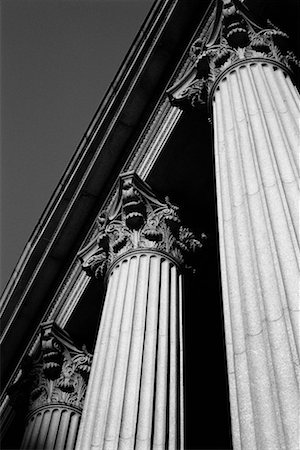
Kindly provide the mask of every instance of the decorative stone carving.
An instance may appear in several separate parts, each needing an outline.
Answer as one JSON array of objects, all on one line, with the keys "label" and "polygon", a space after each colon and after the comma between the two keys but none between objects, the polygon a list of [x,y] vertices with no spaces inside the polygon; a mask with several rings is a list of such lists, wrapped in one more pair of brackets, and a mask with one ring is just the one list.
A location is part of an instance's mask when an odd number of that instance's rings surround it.
[{"label": "decorative stone carving", "polygon": [[22,377],[10,388],[10,395],[15,401],[26,399],[29,407],[29,413],[40,407],[52,404],[60,404],[79,408],[82,409],[92,359],[92,355],[88,353],[84,346],[81,350],[75,347],[67,333],[59,328],[54,322],[49,322],[41,325],[41,342],[40,351],[36,358],[25,359],[27,362],[22,369]]},{"label": "decorative stone carving", "polygon": [[167,197],[163,203],[156,198],[148,185],[132,172],[121,174],[119,188],[115,202],[110,211],[103,212],[98,219],[99,233],[79,254],[84,269],[91,275],[101,277],[109,269],[105,299],[95,349],[95,355],[78,437],[75,449],[104,448],[136,449],[157,448],[183,449],[184,441],[183,418],[183,375],[182,304],[183,300],[182,275],[179,264],[191,262],[190,258],[202,245],[205,235],[197,240],[191,231],[181,225],[178,208],[171,203]]},{"label": "decorative stone carving", "polygon": [[172,103],[178,106],[190,105],[198,107],[206,103],[210,92],[215,82],[227,68],[240,62],[252,59],[265,59],[286,67],[290,72],[300,66],[299,61],[291,50],[287,50],[287,43],[288,35],[284,33],[269,21],[265,26],[254,21],[249,11],[244,4],[237,0],[216,0],[215,18],[212,28],[206,36],[201,35],[191,46],[190,54],[195,66],[178,82],[168,90]]},{"label": "decorative stone carving", "polygon": [[148,185],[131,171],[120,176],[119,195],[111,213],[103,212],[98,219],[99,231],[97,238],[78,254],[83,262],[83,268],[90,274],[98,278],[103,276],[110,265],[118,258],[130,250],[141,249],[150,249],[168,253],[180,263],[187,262],[189,258],[188,254],[202,247],[203,241],[206,237],[204,232],[198,240],[191,231],[181,225],[177,207],[171,204],[167,196],[163,204],[156,198]]}]

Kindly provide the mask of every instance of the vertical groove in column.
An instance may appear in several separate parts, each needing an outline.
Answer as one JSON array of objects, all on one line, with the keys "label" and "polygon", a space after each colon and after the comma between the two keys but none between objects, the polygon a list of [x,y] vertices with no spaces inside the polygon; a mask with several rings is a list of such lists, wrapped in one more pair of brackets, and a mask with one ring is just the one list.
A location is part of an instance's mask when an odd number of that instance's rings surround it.
[{"label": "vertical groove in column", "polygon": [[[285,432],[286,442],[288,447],[294,444],[297,438],[295,431],[296,424],[298,419],[296,414],[298,389],[292,355],[291,345],[289,338],[287,327],[283,313],[283,309],[288,302],[294,308],[298,302],[297,299],[297,294],[294,289],[294,282],[295,278],[289,279],[284,292],[281,288],[281,283],[285,280],[291,267],[280,269],[278,262],[278,254],[279,248],[278,241],[274,240],[274,229],[278,229],[277,235],[284,234],[287,241],[286,254],[290,258],[294,257],[293,248],[288,246],[289,230],[283,229],[283,224],[280,220],[284,214],[280,217],[273,214],[274,208],[278,207],[278,197],[274,195],[273,189],[262,189],[262,200],[264,204],[265,216],[265,226],[269,237],[270,255],[270,262],[274,260],[273,290],[272,291],[271,279],[267,286],[267,290],[264,294],[263,299],[267,314],[268,334],[272,355],[272,360],[275,373],[275,378],[281,411],[282,424]],[[270,159],[270,170],[273,169],[274,173],[274,178],[276,178],[276,167],[274,167],[273,152],[274,147],[271,145],[266,124],[266,119],[262,109],[261,101],[254,81],[252,72],[249,67],[249,75],[254,95],[260,111],[260,123],[261,129],[264,129],[265,137],[264,143]],[[259,160],[259,149],[257,148],[256,156],[261,176],[264,176],[264,168]],[[278,314],[280,308],[280,317],[276,314],[272,315],[275,300],[277,301],[278,307]],[[258,242],[259,237],[258,228],[263,223],[258,220],[258,225],[254,236]],[[278,291],[274,296],[274,279],[278,284]],[[262,281],[266,281],[267,273],[263,273]],[[263,260],[260,269],[261,271],[266,267]],[[262,252],[257,252],[258,260],[262,254]],[[299,274],[294,272],[297,280]],[[287,285],[291,290],[287,293]],[[257,141],[262,133],[257,136]],[[284,272],[285,277],[281,276]],[[274,191],[277,192],[275,187]]]},{"label": "vertical groove in column", "polygon": [[61,411],[59,408],[54,408],[51,413],[51,421],[47,435],[45,443],[45,449],[54,448],[57,432],[59,426]]},{"label": "vertical groove in column", "polygon": [[49,406],[37,411],[29,420],[21,447],[23,449],[54,450],[59,450],[63,449],[70,450],[74,450],[75,440],[77,435],[79,422],[80,414],[71,409],[63,407],[54,407]]},{"label": "vertical groove in column", "polygon": [[148,254],[140,256],[140,264],[138,276],[138,281],[133,321],[129,360],[122,415],[122,419],[120,435],[120,449],[130,449],[134,447],[135,436],[138,410],[138,403],[140,383],[143,350],[145,327],[145,321],[147,305],[149,276],[149,268],[150,258]]},{"label": "vertical groove in column", "polygon": [[67,409],[62,409],[60,416],[60,420],[56,438],[55,443],[55,450],[59,450],[64,448],[65,440],[66,442],[66,437],[68,433],[68,429],[70,420],[70,413]]},{"label": "vertical groove in column", "polygon": [[[290,131],[281,124],[281,117],[278,112],[274,121],[274,113],[271,112],[264,114],[267,126],[272,142],[272,154],[274,161],[277,178],[284,206],[287,204],[288,208],[285,207],[286,215],[286,219],[289,225],[291,223],[294,228],[290,233],[294,245],[299,249],[299,206],[297,201],[299,192],[299,135],[296,143],[287,143],[287,138],[291,136]],[[259,92],[261,99],[263,109],[270,108],[276,110],[276,106],[269,88],[270,70],[273,71],[271,67],[265,68],[258,67],[262,71],[256,75],[263,79],[264,83]],[[266,95],[262,96],[263,91],[266,91]]]},{"label": "vertical groove in column", "polygon": [[56,408],[51,408],[50,415],[50,421],[47,432],[45,436],[44,446],[46,450],[47,449],[51,447],[51,445],[55,443],[56,434],[57,432],[58,422],[55,418],[60,414],[58,409]]},{"label": "vertical groove in column", "polygon": [[[278,393],[274,383],[274,375],[272,359],[269,358],[269,340],[265,325],[265,321],[273,318],[276,320],[281,314],[280,289],[277,285],[276,269],[273,262],[272,252],[270,248],[270,234],[266,222],[267,212],[261,192],[263,184],[260,177],[259,165],[255,157],[255,149],[257,145],[257,135],[253,134],[251,126],[252,121],[258,121],[260,112],[259,107],[254,96],[246,98],[246,94],[251,95],[252,91],[249,86],[249,91],[244,92],[245,80],[242,82],[238,71],[238,78],[240,86],[241,101],[243,102],[248,125],[245,131],[245,137],[253,142],[253,146],[249,150],[254,163],[252,169],[246,164],[242,147],[241,150],[243,157],[243,170],[245,178],[247,172],[254,171],[259,187],[256,195],[248,195],[248,206],[251,230],[249,236],[252,241],[252,245],[254,253],[254,262],[257,272],[257,277],[259,282],[261,311],[262,309],[261,334],[255,339],[260,342],[261,353],[264,355],[264,361],[266,362],[264,380],[264,384],[258,375],[254,393],[258,394],[257,402],[262,412],[265,422],[269,423],[262,400],[259,393],[259,387],[263,386],[264,390],[265,402],[269,404],[273,411],[272,420],[273,428],[261,427],[259,441],[264,445],[273,446],[271,435],[279,440],[275,443],[281,448],[284,440],[282,427],[282,423],[276,419],[280,416]],[[260,151],[265,157],[263,163],[266,168],[270,170],[272,163],[266,151],[266,142],[262,135],[260,141],[261,148]],[[264,300],[266,296],[275,296],[277,307],[272,312]],[[253,352],[257,352],[254,337],[248,343],[253,345]],[[266,177],[265,184],[272,186],[273,179],[269,180]],[[251,118],[247,113],[247,108],[249,104],[251,108]],[[248,68],[244,69],[243,76],[248,77]],[[272,288],[272,283],[275,279],[275,284]],[[266,265],[268,265],[268,271],[266,271]],[[247,86],[251,85],[249,80]],[[265,438],[266,444],[263,443]]]},{"label": "vertical groove in column", "polygon": [[42,421],[42,418],[43,412],[38,412],[36,416],[33,431],[28,444],[28,448],[34,448],[38,435],[39,434]]},{"label": "vertical groove in column", "polygon": [[[224,227],[225,219],[230,220],[226,215],[231,211],[226,210],[223,199],[225,193],[221,181],[221,171],[225,170],[220,162],[219,153],[224,154],[224,145],[222,117],[220,115],[220,89],[217,88],[214,99],[213,110],[213,123],[219,125],[214,127],[214,137],[215,149],[220,150],[215,152],[215,165],[216,181],[217,201],[219,228],[219,238],[220,242],[219,249],[221,268],[221,276],[223,292],[223,308],[225,331],[228,377],[230,397],[231,426],[232,430],[233,447],[237,450],[241,449],[241,432],[239,420],[239,409],[237,391],[237,386],[235,372],[233,345],[233,340],[230,309],[228,277],[226,259],[226,237]],[[229,199],[228,194],[225,198]]]},{"label": "vertical groove in column", "polygon": [[[253,267],[257,264],[259,285],[258,287],[261,291],[260,302],[263,306],[262,311],[263,319],[271,320],[279,318],[282,312],[280,297],[280,289],[270,241],[271,237],[267,222],[268,214],[261,187],[257,195],[250,195],[247,200],[246,205],[248,204],[250,231],[248,240],[251,244],[254,254]],[[256,409],[260,409],[259,420],[256,427],[260,430],[260,440],[265,439],[264,446],[282,446],[282,424],[276,420],[279,411],[278,394],[272,382],[272,372],[268,366],[267,350],[268,344],[265,340],[264,325],[258,315],[256,321],[257,331],[249,331],[252,335],[261,329],[262,333],[260,337],[248,339],[249,345],[253,344],[255,349],[258,344],[262,354],[252,353],[256,358],[251,358],[253,371],[252,378],[257,380],[252,395],[258,396]],[[259,104],[253,90],[251,77],[249,73],[249,66],[238,71],[238,75],[241,74],[240,82],[242,98],[246,98],[244,105],[249,110],[248,121],[251,127],[251,137],[254,144],[251,152],[257,179],[260,180],[260,167],[263,163],[265,173],[261,183],[272,187],[276,177],[272,169],[272,161],[268,152],[268,142],[266,132],[261,123],[260,116],[261,112]],[[243,147],[241,145],[242,169],[245,179],[247,171],[251,173],[251,167],[244,163]],[[259,385],[264,385],[265,397],[265,404],[259,399]],[[251,302],[246,300],[245,305],[248,315],[251,308]],[[279,436],[278,441],[272,441],[271,436]],[[259,152],[262,161],[257,161],[256,156]],[[255,319],[249,316],[252,327]],[[268,299],[272,297],[273,301],[272,308]],[[265,367],[263,372],[259,371],[260,367]],[[265,363],[261,366],[259,358]],[[260,375],[256,377],[254,370]],[[238,218],[235,223],[241,223]],[[253,301],[255,297],[255,292],[253,292]],[[271,422],[268,417],[271,413]],[[255,361],[259,361],[258,366]]]},{"label": "vertical groove in column", "polygon": [[161,262],[161,276],[160,299],[158,335],[157,358],[156,383],[154,410],[153,437],[153,449],[164,449],[166,440],[167,409],[168,373],[168,366],[169,344],[168,340],[169,316],[170,294],[170,263],[167,259]]},{"label": "vertical groove in column", "polygon": [[31,435],[33,431],[35,419],[35,416],[32,416],[29,420],[26,426],[26,430],[21,444],[21,448],[28,448],[28,445],[30,441]]},{"label": "vertical groove in column", "polygon": [[136,450],[150,448],[152,427],[153,405],[154,386],[155,374],[156,349],[157,339],[157,330],[159,303],[159,296],[161,272],[161,262],[159,258],[155,257],[150,257],[150,270],[146,326],[144,342],[142,370],[139,403],[138,419],[136,437]]},{"label": "vertical groove in column", "polygon": [[[250,450],[256,447],[256,439],[254,399],[251,394],[250,386],[251,388],[250,377],[251,367],[246,349],[246,341],[247,329],[245,325],[246,318],[240,300],[243,295],[243,287],[239,278],[238,245],[236,241],[236,234],[234,220],[236,215],[235,206],[242,205],[244,197],[244,187],[240,185],[240,179],[238,166],[239,162],[239,156],[236,156],[236,143],[234,137],[233,118],[232,120],[231,111],[228,107],[230,104],[227,91],[227,80],[225,80],[220,88],[220,102],[219,115],[223,125],[222,148],[219,154],[220,160],[220,168],[222,192],[224,225],[224,236],[226,248],[226,263],[228,267],[227,275],[228,277],[228,294],[230,301],[230,311],[233,335],[233,348],[237,387],[237,398],[239,410],[239,417],[242,446]],[[236,187],[234,190],[235,198],[231,192],[233,182]],[[228,143],[228,134],[231,138]],[[245,238],[244,232],[241,239]],[[233,179],[234,173],[237,176]],[[243,420],[244,416],[248,420]],[[236,196],[240,193],[240,197]],[[250,267],[248,263],[246,267]]]},{"label": "vertical groove in column", "polygon": [[[289,112],[289,104],[285,96],[282,100],[279,95],[281,94],[277,77],[273,67],[266,65],[251,65],[253,74],[257,80],[261,79],[261,84],[256,85],[260,92],[261,99],[265,104],[263,109],[271,115],[271,119],[275,116],[277,124],[277,127],[269,127],[270,133],[274,133],[276,137],[272,143],[279,145],[279,143],[284,146],[286,151],[282,153],[282,157],[289,160],[294,172],[294,177],[299,177],[299,163],[296,151],[299,145],[299,132],[297,120],[297,116],[299,116],[299,108],[294,117],[290,117]],[[284,181],[289,172],[289,166],[284,166],[286,170],[281,170],[282,180]],[[282,107],[278,108],[279,101],[281,101]],[[269,119],[268,114],[264,118]],[[275,141],[279,138],[279,142]]]},{"label": "vertical groove in column", "polygon": [[[270,384],[268,380],[267,363],[263,344],[258,341],[258,352],[254,353],[249,350],[249,339],[261,333],[261,314],[259,300],[261,296],[260,288],[257,282],[257,271],[255,266],[251,244],[251,230],[247,208],[245,179],[243,177],[242,160],[240,152],[236,125],[235,108],[242,115],[243,109],[231,103],[234,99],[230,90],[230,83],[228,78],[221,91],[225,129],[225,138],[226,152],[223,156],[224,158],[222,170],[227,166],[228,174],[224,173],[225,181],[228,185],[227,189],[231,199],[231,214],[232,220],[225,224],[230,241],[227,245],[228,256],[231,267],[229,278],[232,289],[231,298],[235,330],[239,319],[240,325],[240,332],[234,335],[234,348],[237,376],[241,376],[246,367],[250,383],[251,390],[246,393],[251,397],[254,410],[253,419],[256,437],[261,439],[261,430],[269,428],[271,436],[276,436],[276,417],[272,401],[268,401],[264,409],[256,399],[258,392],[257,385],[259,378],[263,380],[265,392],[270,392]],[[242,438],[244,447],[247,438],[247,445],[252,445],[249,441],[250,431],[245,428],[246,422],[242,420]],[[265,448],[281,448],[276,440],[270,443],[263,442]],[[242,417],[246,415],[247,407],[244,402],[240,404]],[[253,195],[256,195],[255,176],[252,181],[253,187]],[[247,389],[247,385],[243,387],[243,376],[240,381],[242,387]],[[240,304],[241,296],[245,300]],[[231,265],[234,257],[235,265]],[[273,397],[269,394],[268,399]],[[248,164],[252,163],[250,158]]]},{"label": "vertical groove in column", "polygon": [[41,426],[40,430],[35,446],[35,448],[39,449],[43,449],[45,444],[45,442],[49,428],[52,414],[52,410],[47,409],[43,411],[43,417]]},{"label": "vertical groove in column", "polygon": [[171,450],[179,448],[177,441],[177,429],[178,425],[177,421],[178,407],[178,398],[177,391],[179,387],[177,381],[177,365],[178,351],[179,349],[177,344],[178,340],[178,316],[177,312],[178,304],[178,280],[176,267],[172,266],[170,276],[171,277],[170,284],[170,314],[169,337],[170,341],[169,362],[169,397],[168,438],[168,449]]},{"label": "vertical groove in column", "polygon": [[297,117],[299,117],[299,100],[300,100],[298,92],[295,86],[293,85],[289,76],[284,74],[280,69],[274,71],[273,69],[274,76],[277,81],[278,85],[277,91],[275,95],[277,95],[282,98],[282,97],[286,99],[286,101],[290,119],[297,129],[298,124],[297,121]]},{"label": "vertical groove in column", "polygon": [[[93,362],[86,395],[85,399],[85,403],[89,408],[83,408],[83,412],[77,442],[80,448],[84,440],[86,446],[91,445],[92,435],[96,418],[96,412],[98,404],[98,397],[101,387],[102,373],[105,362],[110,329],[113,317],[118,285],[120,278],[120,269],[118,264],[112,273],[109,277],[106,298],[110,299],[109,301],[105,301],[102,314],[100,327],[93,357]],[[83,436],[83,429],[85,434]]]},{"label": "vertical groove in column", "polygon": [[[24,444],[24,448],[32,448],[36,436],[38,431],[38,427],[41,419],[41,413],[40,413],[33,415],[33,419],[32,423],[33,425],[31,431],[30,429],[30,434],[28,438],[28,440],[26,446]],[[25,434],[26,436],[26,432],[25,430]]]},{"label": "vertical groove in column", "polygon": [[294,105],[296,109],[296,114],[298,113],[299,115],[299,110],[300,94],[297,89],[296,87],[291,80],[289,76],[284,77],[286,76],[280,71],[279,70],[276,74],[279,80],[283,80],[282,82],[284,86],[284,87],[289,93],[291,97],[291,101],[294,101]]},{"label": "vertical groove in column", "polygon": [[[268,74],[268,81],[276,107],[276,110],[280,116],[283,127],[287,130],[289,138],[291,143],[291,147],[295,146],[297,142],[297,131],[298,133],[297,115],[299,115],[299,106],[293,100],[290,93],[285,80],[285,88],[280,80],[280,76],[278,77],[276,76],[275,71],[271,65],[264,65],[264,69]],[[276,72],[280,71],[283,76],[283,74],[279,68]]]},{"label": "vertical groove in column", "polygon": [[[178,353],[182,347],[179,335],[182,331],[182,325],[179,319],[179,299],[178,268],[161,254],[147,253],[142,248],[140,252],[130,255],[119,262],[119,266],[113,268],[105,301],[108,306],[102,318],[107,323],[101,323],[99,332],[101,336],[97,341],[89,387],[90,396],[95,393],[92,404],[97,415],[85,415],[85,420],[89,419],[90,423],[82,421],[80,438],[75,445],[78,450],[92,448],[101,450],[166,449],[170,443],[169,449],[177,450],[177,440],[182,441],[182,414],[179,410],[182,392],[181,382],[182,370],[182,356]],[[99,352],[99,346],[105,342],[104,350]]]},{"label": "vertical groove in column", "polygon": [[116,293],[116,298],[114,308],[113,319],[111,324],[111,328],[109,332],[109,339],[104,364],[102,371],[103,373],[100,372],[100,377],[102,374],[102,381],[97,381],[101,383],[99,395],[97,399],[97,411],[93,423],[98,425],[93,427],[93,434],[92,445],[96,448],[101,448],[104,437],[106,423],[112,384],[116,359],[119,331],[121,322],[126,289],[128,281],[128,274],[129,262],[127,258],[120,264],[120,279]]},{"label": "vertical groove in column", "polygon": [[[233,438],[237,448],[267,449],[296,448],[297,436],[297,404],[298,388],[295,373],[295,364],[299,364],[295,346],[299,331],[296,322],[296,311],[299,300],[295,288],[298,272],[296,228],[297,222],[295,211],[296,178],[297,173],[294,156],[291,147],[296,141],[292,136],[294,119],[290,120],[296,105],[292,88],[279,69],[259,64],[248,63],[231,72],[220,84],[214,98],[214,118],[221,266],[228,365],[232,412],[236,412],[236,394],[240,427],[236,417],[233,429]],[[257,442],[249,442],[254,435],[251,431],[253,423]],[[245,403],[250,400],[253,406],[253,415]],[[234,367],[230,356],[233,344]],[[247,386],[251,388],[247,395]]]},{"label": "vertical groove in column", "polygon": [[[277,220],[271,220],[276,218],[271,216],[273,212],[274,206],[283,198],[278,198],[276,184],[280,184],[276,171],[276,166],[274,166],[274,161],[272,157],[272,147],[269,140],[268,131],[264,114],[260,113],[260,125],[259,125],[265,134],[265,138],[263,143],[270,162],[270,167],[267,169],[271,172],[273,170],[275,174],[271,176],[275,179],[274,186],[272,183],[270,186],[266,183],[262,185],[268,189],[262,189],[262,200],[265,210],[265,226],[268,228],[269,234],[270,249],[273,254],[274,266],[276,271],[276,263],[278,259],[278,250],[279,246],[274,245],[274,234],[272,233],[273,229],[280,226],[282,233],[285,237],[285,239],[289,239],[288,229],[282,228],[286,223],[284,212],[284,203],[280,204],[282,213],[281,216],[277,215]],[[263,148],[257,148],[257,150],[254,154],[256,155],[259,172],[263,179],[267,179],[267,176],[265,168],[261,163],[260,158]],[[259,133],[260,127],[253,132],[262,135],[263,132]],[[294,254],[294,250],[292,246],[289,250]],[[256,96],[259,105],[259,97]],[[278,278],[278,282],[280,283],[280,278]],[[286,299],[282,298],[283,302]],[[258,135],[256,139],[258,142]],[[254,89],[254,95],[255,93],[255,87]],[[252,86],[254,86],[253,82]]]},{"label": "vertical groove in column", "polygon": [[178,449],[183,450],[185,445],[184,438],[184,380],[183,365],[184,361],[183,356],[183,299],[183,283],[182,274],[178,274],[178,281],[177,285],[178,289],[177,299],[178,297],[178,305],[176,309],[178,312],[178,336],[177,340],[178,344],[178,349],[177,356],[179,360],[179,370],[177,371],[179,374],[179,378],[178,383],[179,389],[177,389],[179,404],[178,412],[176,416],[180,426],[177,426],[177,431]]},{"label": "vertical groove in column", "polygon": [[71,418],[70,423],[68,436],[66,442],[65,449],[68,450],[74,450],[76,440],[78,432],[79,425],[79,421],[80,417],[79,415],[74,413],[74,414],[71,415]]},{"label": "vertical groove in column", "polygon": [[113,377],[106,427],[104,441],[104,449],[110,449],[117,448],[120,428],[125,385],[128,361],[129,358],[131,330],[133,318],[134,305],[136,300],[135,296],[137,280],[138,256],[130,257],[129,264],[128,279],[123,306],[122,317],[118,334],[117,350],[116,357],[115,369],[113,373]]},{"label": "vertical groove in column", "polygon": [[[297,290],[294,287],[294,283],[299,277],[299,242],[295,233],[299,235],[299,192],[296,180],[289,171],[289,165],[287,159],[286,164],[282,164],[282,154],[287,154],[286,159],[290,151],[289,147],[284,147],[281,143],[279,139],[273,139],[272,143],[269,147],[270,154],[273,158],[274,170],[277,174],[279,187],[279,192],[275,191],[273,195],[274,199],[270,196],[270,190],[266,190],[266,194],[267,203],[273,206],[268,208],[270,215],[272,232],[276,248],[276,254],[280,268],[280,275],[285,291],[282,296],[283,296],[284,307],[288,307],[291,311],[299,309],[299,298]],[[299,324],[292,319],[294,334],[294,339],[297,344],[299,332]],[[269,123],[269,118],[267,113],[261,121],[265,120],[269,134],[276,127]],[[265,109],[262,100],[262,93],[258,92],[262,109]],[[291,211],[294,218],[294,229],[291,225],[290,217]],[[291,208],[286,208],[285,195]],[[294,178],[290,180],[284,178],[284,170],[288,177]],[[274,70],[270,66],[268,70]],[[286,183],[284,185],[281,180]],[[297,152],[300,149],[296,148]]]}]

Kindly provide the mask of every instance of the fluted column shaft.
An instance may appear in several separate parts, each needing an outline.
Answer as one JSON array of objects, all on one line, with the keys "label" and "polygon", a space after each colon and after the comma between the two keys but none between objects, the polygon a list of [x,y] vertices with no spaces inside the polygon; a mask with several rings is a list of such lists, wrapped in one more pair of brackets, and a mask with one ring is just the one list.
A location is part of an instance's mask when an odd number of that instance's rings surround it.
[{"label": "fluted column shaft", "polygon": [[73,450],[77,436],[80,418],[80,413],[77,409],[57,404],[46,407],[42,407],[29,417],[27,423],[22,443],[20,449],[32,449],[59,450],[63,449],[68,450]]},{"label": "fluted column shaft", "polygon": [[270,63],[248,60],[227,72],[219,82],[212,98],[220,244],[221,266],[232,420],[234,449],[299,449],[299,387],[297,381],[297,370],[299,366],[299,210],[298,184],[299,164],[299,95],[290,78],[282,69]]},{"label": "fluted column shaft", "polygon": [[100,327],[97,340],[82,420],[76,448],[79,450],[91,448],[99,449],[175,449],[183,448],[182,424],[183,420],[182,342],[181,307],[181,276],[175,262],[166,255],[159,252],[140,249],[126,255],[116,262],[108,274],[107,287]]}]

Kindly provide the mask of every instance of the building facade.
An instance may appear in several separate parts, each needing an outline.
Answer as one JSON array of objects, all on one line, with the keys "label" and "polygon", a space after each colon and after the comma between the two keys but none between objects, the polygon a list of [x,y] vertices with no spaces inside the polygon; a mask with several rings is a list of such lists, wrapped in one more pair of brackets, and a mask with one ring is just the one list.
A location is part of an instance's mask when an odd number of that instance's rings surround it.
[{"label": "building facade", "polygon": [[2,297],[2,372],[3,394],[1,400],[3,448],[62,449],[226,449],[295,449],[299,448],[299,291],[299,199],[298,195],[299,147],[299,94],[297,88],[299,64],[294,52],[293,13],[284,13],[282,5],[273,5],[273,19],[281,20],[280,29],[264,17],[264,6],[254,1],[216,0],[210,2],[156,1],[126,60],[89,127],[22,256]]}]

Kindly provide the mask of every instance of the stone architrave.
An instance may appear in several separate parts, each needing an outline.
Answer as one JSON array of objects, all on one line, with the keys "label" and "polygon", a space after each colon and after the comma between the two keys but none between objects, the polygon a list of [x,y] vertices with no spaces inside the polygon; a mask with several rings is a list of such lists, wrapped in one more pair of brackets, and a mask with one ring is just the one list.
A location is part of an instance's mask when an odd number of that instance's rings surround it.
[{"label": "stone architrave", "polygon": [[74,449],[76,439],[91,365],[92,357],[84,348],[81,350],[75,347],[68,334],[57,326],[53,321],[41,325],[41,343],[39,355],[33,359],[29,358],[23,368],[21,378],[10,389],[10,396],[18,408],[23,401],[27,406],[28,410],[26,420],[26,427],[20,449],[54,450],[59,450],[63,449],[70,450]]},{"label": "stone architrave", "polygon": [[88,389],[76,448],[80,450],[89,448],[100,449],[183,449],[184,444],[183,423],[182,295],[182,274],[180,268],[184,262],[188,264],[189,255],[202,245],[187,228],[182,228],[177,209],[167,199],[165,203],[159,202],[148,186],[132,173],[121,175],[119,194],[114,211],[99,217],[99,233],[97,239],[80,252],[84,269],[96,277],[106,277],[107,288]]},{"label": "stone architrave", "polygon": [[199,106],[208,102],[213,118],[221,266],[227,353],[234,449],[295,450],[299,448],[299,286],[299,94],[292,80],[292,69],[297,70],[298,63],[294,54],[286,49],[286,35],[271,24],[264,27],[255,22],[244,4],[237,1],[218,2],[215,13],[215,21],[208,38],[203,36],[192,45],[191,52],[196,64],[187,76],[168,91],[174,104]]}]

